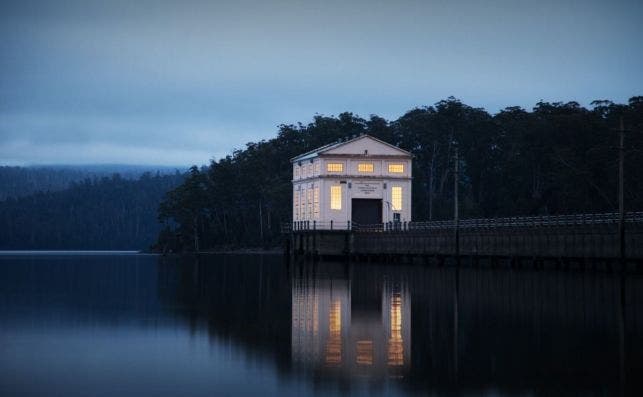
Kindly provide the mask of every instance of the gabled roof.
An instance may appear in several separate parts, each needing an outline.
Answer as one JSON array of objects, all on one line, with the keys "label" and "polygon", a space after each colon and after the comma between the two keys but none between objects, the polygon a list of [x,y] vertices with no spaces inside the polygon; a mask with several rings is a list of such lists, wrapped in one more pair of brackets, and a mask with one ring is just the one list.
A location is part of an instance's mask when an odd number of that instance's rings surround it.
[{"label": "gabled roof", "polygon": [[306,160],[311,159],[318,156],[322,154],[346,145],[350,144],[363,139],[369,139],[393,149],[397,151],[402,155],[412,156],[411,153],[398,147],[383,141],[367,134],[364,134],[357,137],[344,141],[340,141],[331,143],[320,147],[292,158],[291,162]]}]

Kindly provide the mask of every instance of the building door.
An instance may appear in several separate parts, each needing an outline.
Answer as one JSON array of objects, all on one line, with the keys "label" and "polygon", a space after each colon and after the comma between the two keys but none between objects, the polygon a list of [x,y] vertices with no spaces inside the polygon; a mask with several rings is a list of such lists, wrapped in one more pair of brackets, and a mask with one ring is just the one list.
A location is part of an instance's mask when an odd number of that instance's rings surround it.
[{"label": "building door", "polygon": [[362,225],[373,224],[378,224],[382,223],[382,199],[352,199],[352,212],[351,216],[352,222]]}]

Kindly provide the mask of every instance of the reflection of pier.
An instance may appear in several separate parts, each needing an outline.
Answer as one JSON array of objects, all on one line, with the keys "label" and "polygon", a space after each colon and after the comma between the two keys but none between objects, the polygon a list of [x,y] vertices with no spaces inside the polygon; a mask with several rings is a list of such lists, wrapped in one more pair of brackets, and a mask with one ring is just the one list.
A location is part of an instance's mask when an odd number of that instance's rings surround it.
[{"label": "reflection of pier", "polygon": [[374,290],[379,293],[378,299],[373,299],[373,289],[369,289],[365,286],[355,288],[348,280],[341,278],[323,278],[303,275],[294,277],[292,283],[292,357],[294,365],[306,370],[339,372],[348,375],[358,375],[371,377],[402,376],[410,366],[410,295],[406,287],[390,281],[383,281],[384,285]]}]

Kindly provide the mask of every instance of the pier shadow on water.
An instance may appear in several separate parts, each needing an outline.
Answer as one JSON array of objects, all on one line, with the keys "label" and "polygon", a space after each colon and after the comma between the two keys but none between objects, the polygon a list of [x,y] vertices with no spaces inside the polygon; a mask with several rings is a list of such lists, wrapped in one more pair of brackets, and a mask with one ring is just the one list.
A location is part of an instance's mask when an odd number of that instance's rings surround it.
[{"label": "pier shadow on water", "polygon": [[477,394],[511,395],[640,395],[643,387],[643,278],[639,275],[624,276],[617,273],[500,268],[417,265],[352,264],[332,262],[285,264],[280,256],[226,255],[176,259],[136,255],[3,255],[0,260],[0,395],[139,395],[322,395],[339,393],[403,395],[432,393],[439,395]]}]

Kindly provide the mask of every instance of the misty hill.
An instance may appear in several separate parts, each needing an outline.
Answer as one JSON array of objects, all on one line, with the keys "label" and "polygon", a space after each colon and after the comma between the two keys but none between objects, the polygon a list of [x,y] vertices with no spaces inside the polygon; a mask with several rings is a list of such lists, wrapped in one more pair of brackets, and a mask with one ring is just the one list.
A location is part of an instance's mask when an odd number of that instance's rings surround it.
[{"label": "misty hill", "polygon": [[134,165],[104,164],[96,165],[44,165],[20,167],[16,166],[0,166],[0,201],[10,197],[17,198],[26,196],[41,191],[45,192],[62,190],[68,188],[72,182],[78,182],[87,179],[97,179],[118,174],[125,179],[136,179],[147,172],[154,174],[158,173],[162,175],[172,174],[183,169],[178,167],[158,166]]},{"label": "misty hill", "polygon": [[166,192],[180,184],[185,177],[181,174],[175,173],[167,175],[145,173],[137,179],[129,179],[116,175],[78,182],[71,182],[68,188],[56,191],[40,192],[18,198],[10,198],[0,202],[0,249],[78,249],[103,250],[146,249],[155,239],[161,227],[157,219],[157,208]]}]

